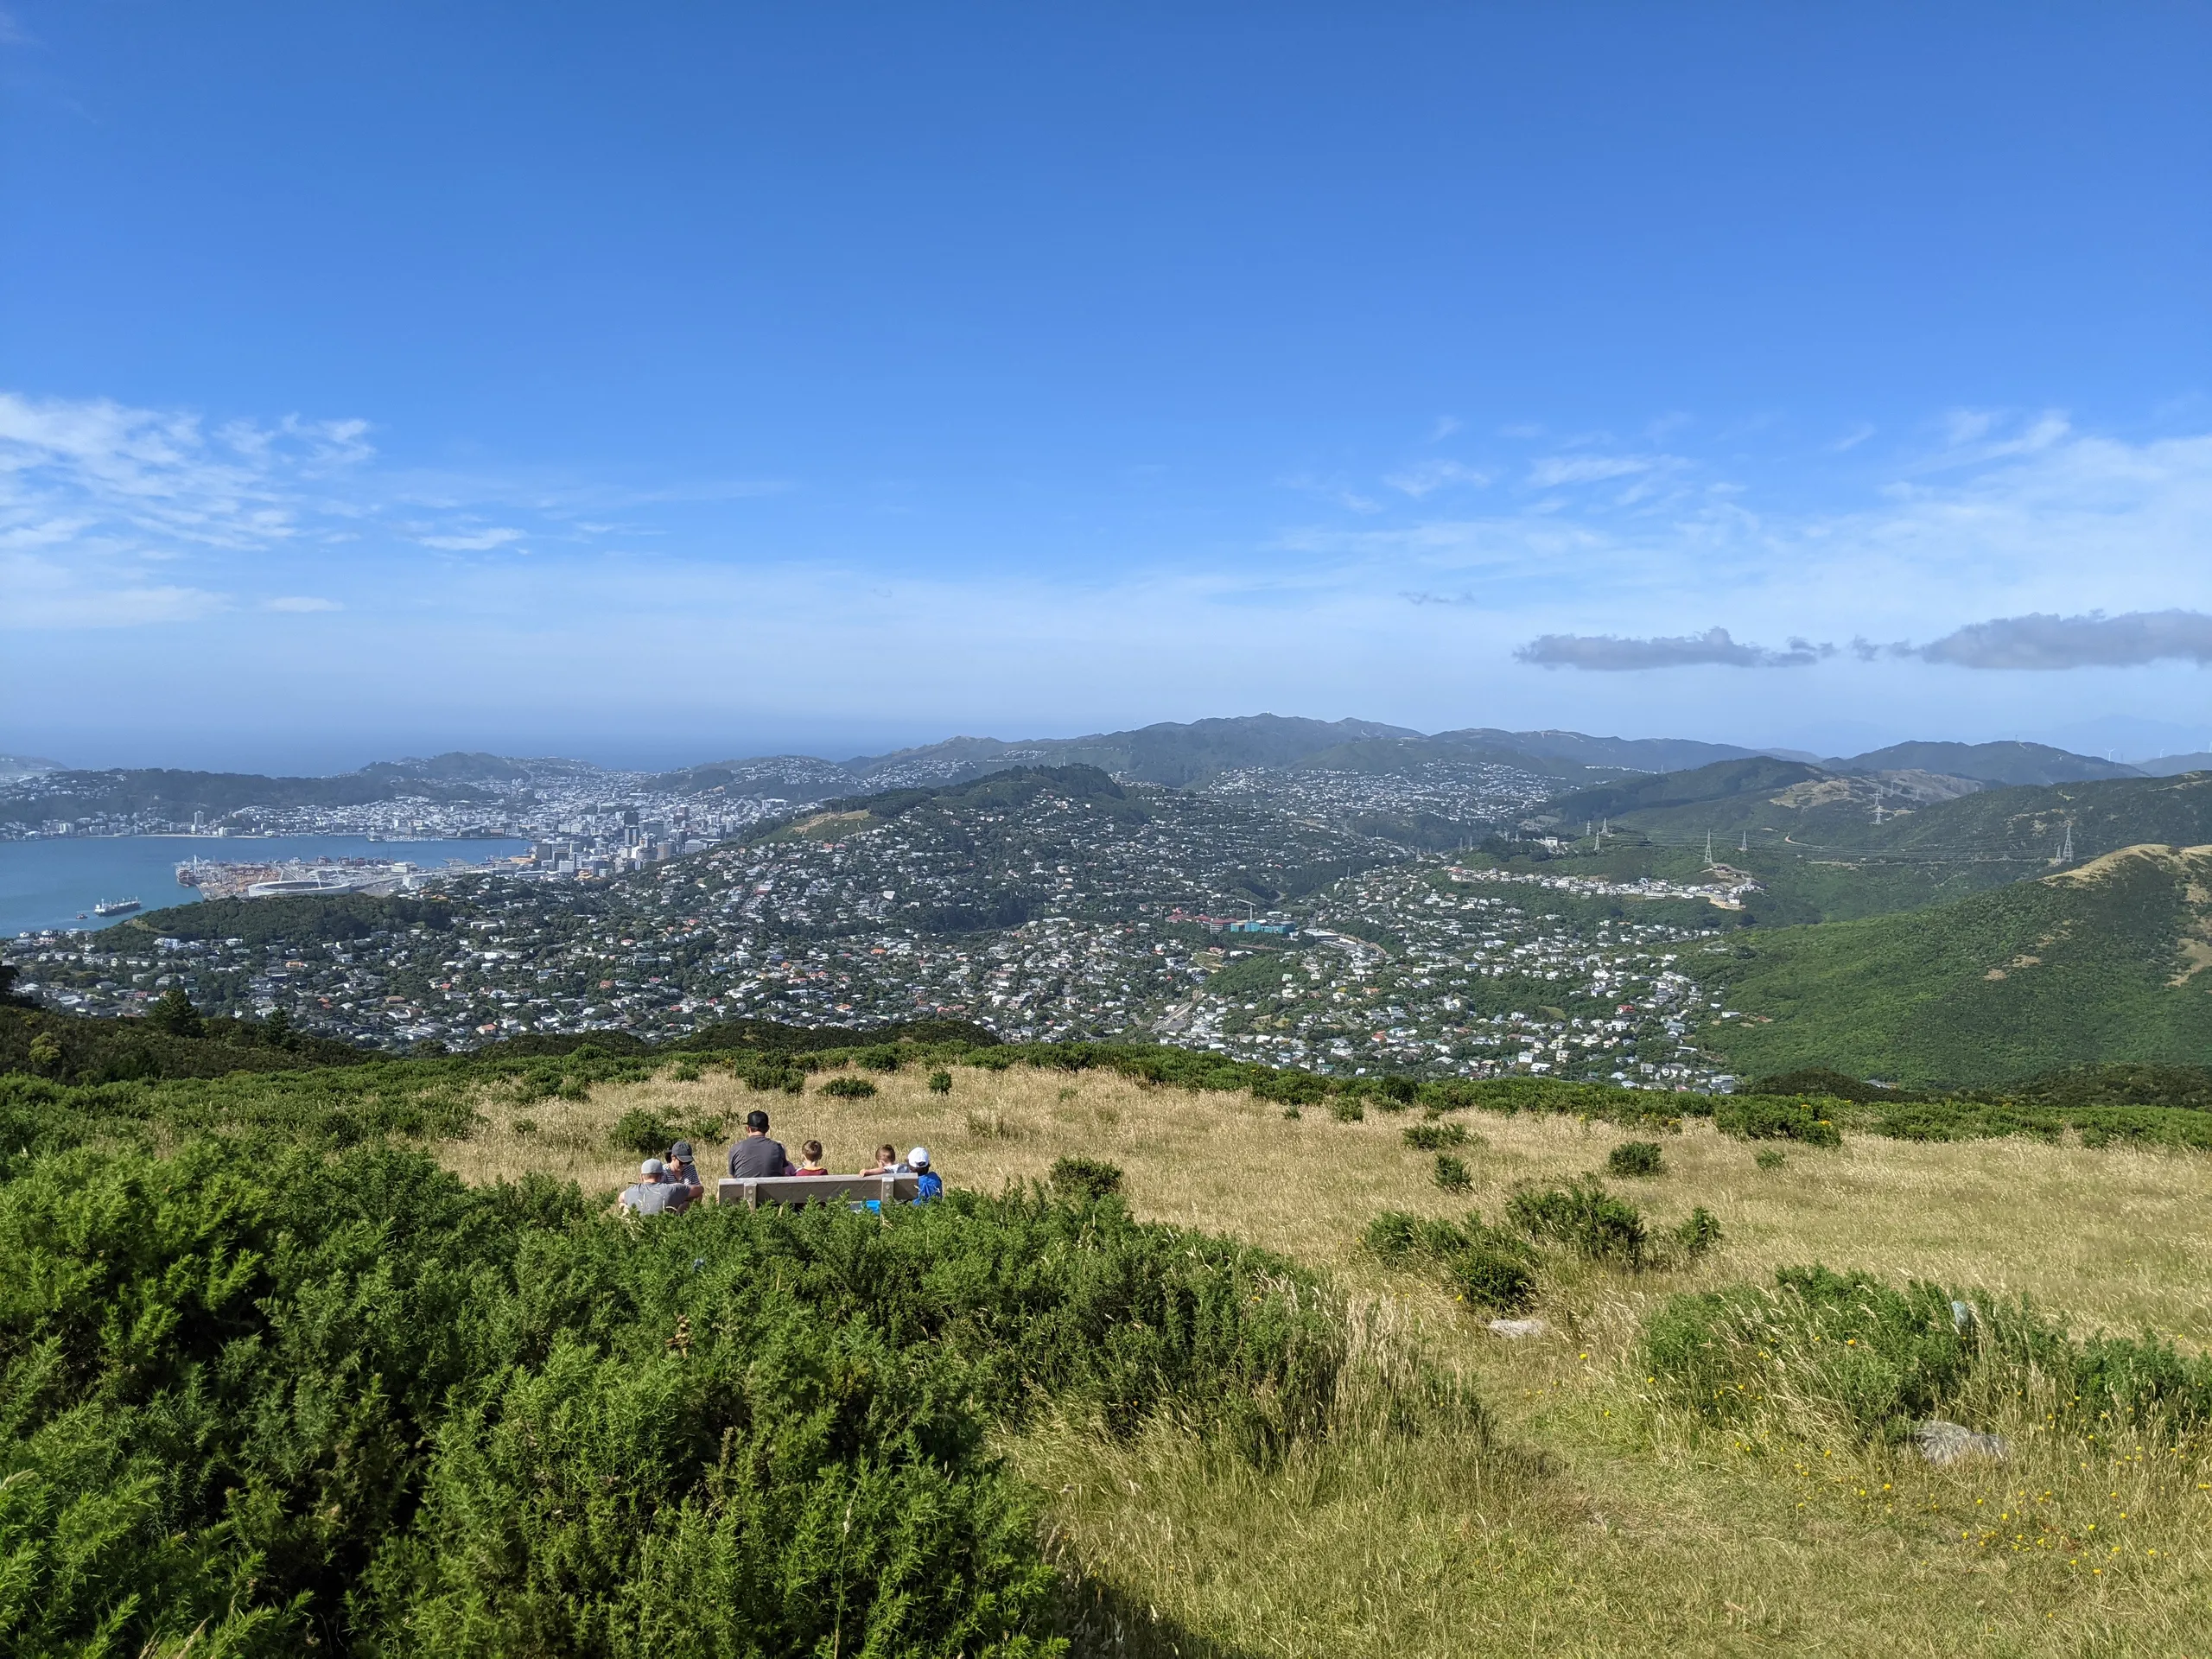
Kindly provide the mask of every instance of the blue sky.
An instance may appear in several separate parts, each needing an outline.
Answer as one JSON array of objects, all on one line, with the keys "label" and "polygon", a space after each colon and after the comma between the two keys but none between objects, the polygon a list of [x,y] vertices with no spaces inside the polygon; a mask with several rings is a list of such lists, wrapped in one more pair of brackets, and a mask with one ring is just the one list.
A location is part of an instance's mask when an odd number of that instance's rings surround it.
[{"label": "blue sky", "polygon": [[1844,752],[1909,737],[2026,736],[2140,754],[2208,741],[2212,630],[2212,6],[830,6],[8,3],[0,47],[0,747],[78,763],[329,767],[453,746],[658,763],[794,747],[842,754],[969,731],[1021,737],[1249,711],[1702,737]]}]

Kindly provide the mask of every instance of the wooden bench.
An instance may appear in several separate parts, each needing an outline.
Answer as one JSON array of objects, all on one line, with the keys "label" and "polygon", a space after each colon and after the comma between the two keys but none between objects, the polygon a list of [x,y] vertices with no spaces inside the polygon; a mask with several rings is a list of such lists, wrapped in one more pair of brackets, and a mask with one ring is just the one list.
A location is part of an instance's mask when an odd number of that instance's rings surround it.
[{"label": "wooden bench", "polygon": [[919,1192],[916,1175],[830,1175],[719,1179],[716,1184],[717,1203],[757,1209],[762,1205],[801,1206],[816,1204],[840,1204],[856,1209],[871,1201],[885,1205],[912,1202]]}]

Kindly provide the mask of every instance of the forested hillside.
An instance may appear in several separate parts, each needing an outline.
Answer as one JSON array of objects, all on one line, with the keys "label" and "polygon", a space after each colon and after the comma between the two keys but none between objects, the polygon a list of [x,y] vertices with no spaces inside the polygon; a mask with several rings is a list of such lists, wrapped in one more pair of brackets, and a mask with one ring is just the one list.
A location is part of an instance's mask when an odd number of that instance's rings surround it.
[{"label": "forested hillside", "polygon": [[1923,910],[1736,938],[1730,999],[1749,1015],[1713,1040],[1741,1069],[1764,1073],[1816,1064],[1908,1084],[1995,1084],[2061,1065],[2099,1060],[2202,1065],[2212,1048],[2212,847],[2135,846],[2069,870]]}]

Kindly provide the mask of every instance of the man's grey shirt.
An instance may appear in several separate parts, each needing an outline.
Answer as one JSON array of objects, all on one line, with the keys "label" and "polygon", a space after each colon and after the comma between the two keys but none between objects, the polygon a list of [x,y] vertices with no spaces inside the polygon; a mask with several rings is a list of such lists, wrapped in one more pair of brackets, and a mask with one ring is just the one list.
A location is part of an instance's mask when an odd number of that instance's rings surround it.
[{"label": "man's grey shirt", "polygon": [[641,1216],[658,1215],[682,1209],[682,1200],[690,1197],[687,1189],[677,1184],[641,1183],[626,1190],[621,1196],[622,1204]]},{"label": "man's grey shirt", "polygon": [[738,1179],[783,1176],[789,1166],[784,1145],[772,1139],[748,1135],[733,1146],[728,1155],[728,1165],[729,1176]]}]

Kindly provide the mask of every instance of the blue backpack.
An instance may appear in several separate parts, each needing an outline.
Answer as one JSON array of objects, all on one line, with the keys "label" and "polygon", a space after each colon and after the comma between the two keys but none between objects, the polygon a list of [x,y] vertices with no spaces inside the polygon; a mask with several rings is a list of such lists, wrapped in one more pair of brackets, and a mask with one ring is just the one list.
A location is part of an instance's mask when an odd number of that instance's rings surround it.
[{"label": "blue backpack", "polygon": [[925,1203],[940,1198],[944,1190],[942,1179],[933,1172],[925,1170],[918,1177],[916,1204]]}]

